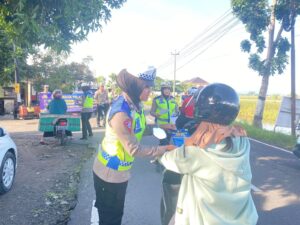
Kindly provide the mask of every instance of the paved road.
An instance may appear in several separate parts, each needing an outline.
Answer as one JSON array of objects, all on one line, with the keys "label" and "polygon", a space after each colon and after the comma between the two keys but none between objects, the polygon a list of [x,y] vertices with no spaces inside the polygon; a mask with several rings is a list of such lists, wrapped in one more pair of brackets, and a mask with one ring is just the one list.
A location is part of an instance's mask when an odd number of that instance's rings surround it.
[{"label": "paved road", "polygon": [[[300,224],[300,190],[300,161],[290,153],[255,141],[251,141],[251,161],[253,176],[253,196],[259,215],[259,224],[262,225],[293,225]],[[155,172],[153,165],[149,163],[149,159],[137,159],[132,170],[132,178],[129,183],[127,193],[125,207],[125,212],[122,225],[160,225],[159,214],[159,203],[161,195],[161,175]],[[94,194],[91,169],[92,164],[92,160],[87,163],[83,173],[79,197],[79,202],[72,214],[69,225],[81,225],[96,224],[97,216],[96,212],[92,210],[92,205],[95,198]],[[152,137],[147,137],[142,141],[146,144],[153,144],[156,140]]]},{"label": "paved road", "polygon": [[293,225],[300,224],[300,181],[300,161],[292,153],[253,141],[251,143],[251,161],[253,177],[252,183],[262,191],[253,192],[255,203],[259,213],[259,225],[265,225],[271,224],[274,225]]}]

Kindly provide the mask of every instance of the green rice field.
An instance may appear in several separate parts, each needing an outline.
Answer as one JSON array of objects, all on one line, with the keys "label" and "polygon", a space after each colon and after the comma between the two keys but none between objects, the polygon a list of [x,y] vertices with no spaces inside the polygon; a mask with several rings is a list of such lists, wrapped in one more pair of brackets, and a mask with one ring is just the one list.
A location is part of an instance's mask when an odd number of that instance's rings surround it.
[{"label": "green rice field", "polygon": [[[247,123],[251,124],[253,119],[256,107],[257,100],[257,96],[240,96],[240,103],[241,107],[240,108],[240,112],[238,116],[238,120],[247,122]],[[282,97],[278,96],[271,96],[266,98],[265,108],[263,118],[263,124],[267,124],[274,125],[276,121],[279,111]]]},{"label": "green rice field", "polygon": [[[256,96],[246,96],[242,95],[244,96],[240,96],[240,112],[237,119],[240,121],[248,122],[246,123],[251,124],[254,116],[256,105],[258,97]],[[268,96],[266,101],[264,113],[263,118],[263,124],[275,125],[273,124],[275,124],[280,107],[282,98],[281,96]],[[146,106],[150,107],[152,103],[152,98],[149,98],[149,100],[143,104],[147,105]],[[180,102],[179,99],[178,102]]]}]

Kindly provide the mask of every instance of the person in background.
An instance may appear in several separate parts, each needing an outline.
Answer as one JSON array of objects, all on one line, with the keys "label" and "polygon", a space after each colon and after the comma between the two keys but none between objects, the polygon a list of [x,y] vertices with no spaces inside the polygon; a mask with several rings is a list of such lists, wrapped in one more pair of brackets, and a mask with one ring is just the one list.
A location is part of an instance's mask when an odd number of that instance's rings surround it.
[{"label": "person in background", "polygon": [[[52,99],[48,105],[47,108],[49,113],[52,114],[61,115],[66,114],[67,110],[67,105],[65,101],[62,97],[63,92],[59,89],[57,89],[53,91],[52,95]],[[52,137],[54,136],[54,132],[52,131],[46,131],[48,132],[44,132],[42,137],[40,141],[40,144],[44,145],[48,145],[47,144],[44,140],[45,137]],[[70,136],[71,136],[71,133],[66,134]]]},{"label": "person in background", "polygon": [[14,120],[18,119],[19,107],[21,104],[16,100],[14,100],[14,104],[13,113]]},{"label": "person in background", "polygon": [[114,98],[114,93],[111,87],[109,87],[108,90],[108,95],[109,107],[112,103]]},{"label": "person in background", "polygon": [[87,139],[88,133],[90,137],[94,135],[93,134],[91,126],[89,121],[92,115],[93,111],[93,94],[91,90],[90,89],[90,85],[86,83],[82,83],[81,86],[83,92],[82,101],[81,100],[82,106],[81,116],[82,128],[82,138],[81,136],[80,140],[87,140]]},{"label": "person in background", "polygon": [[181,107],[180,108],[180,114],[177,119],[176,121],[176,125],[177,129],[188,129],[188,130],[190,134],[194,133],[195,128],[194,119],[194,111],[195,99],[201,90],[202,88],[200,87],[198,88],[194,87],[193,87],[188,90],[188,95],[182,103]]},{"label": "person in background", "polygon": [[250,151],[250,143],[245,130],[238,126],[231,125],[239,113],[240,104],[238,95],[232,88],[224,84],[216,83],[207,86],[198,94],[195,100],[195,105],[194,118],[199,125],[193,135],[185,140],[185,144],[171,152],[167,152],[160,158],[160,162],[168,169],[183,175],[177,202],[176,213],[168,225],[189,225],[193,224],[202,225],[208,224],[257,225],[258,215],[251,194],[251,182],[252,176],[249,157]]},{"label": "person in background", "polygon": [[150,113],[154,118],[155,116],[155,121],[157,125],[167,131],[168,136],[166,139],[160,140],[160,145],[165,145],[169,144],[170,138],[170,136],[168,132],[170,130],[176,130],[176,127],[174,121],[172,121],[172,117],[178,114],[178,106],[173,96],[171,96],[171,84],[168,82],[164,82],[162,83],[161,84],[161,95],[154,98],[152,104]]},{"label": "person in background", "polygon": [[160,146],[145,146],[139,143],[146,127],[146,120],[141,102],[147,100],[151,92],[151,87],[153,87],[156,74],[156,68],[150,68],[137,77],[131,74],[124,69],[117,75],[117,83],[123,92],[113,102],[108,112],[107,119],[107,124],[104,138],[101,145],[99,145],[98,153],[94,161],[93,169],[94,177],[94,186],[96,194],[96,199],[95,206],[98,210],[99,218],[99,225],[121,225],[124,208],[125,195],[132,165],[134,161],[135,157],[158,156],[169,150],[176,148],[172,145]]},{"label": "person in background", "polygon": [[95,92],[94,97],[95,101],[97,105],[97,126],[100,127],[101,127],[100,121],[102,120],[103,121],[103,125],[105,128],[105,120],[107,112],[109,106],[109,102],[108,93],[105,89],[104,84],[102,84],[98,87],[100,88]]}]

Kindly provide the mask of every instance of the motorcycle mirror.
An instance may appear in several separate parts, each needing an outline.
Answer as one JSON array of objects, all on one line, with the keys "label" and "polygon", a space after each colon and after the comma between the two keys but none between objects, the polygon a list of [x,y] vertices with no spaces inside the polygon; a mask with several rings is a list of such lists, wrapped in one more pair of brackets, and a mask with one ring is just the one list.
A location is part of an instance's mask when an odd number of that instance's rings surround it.
[{"label": "motorcycle mirror", "polygon": [[167,138],[167,134],[166,133],[163,129],[159,128],[155,127],[157,128],[153,128],[153,135],[157,138],[161,140],[162,139],[163,139]]}]

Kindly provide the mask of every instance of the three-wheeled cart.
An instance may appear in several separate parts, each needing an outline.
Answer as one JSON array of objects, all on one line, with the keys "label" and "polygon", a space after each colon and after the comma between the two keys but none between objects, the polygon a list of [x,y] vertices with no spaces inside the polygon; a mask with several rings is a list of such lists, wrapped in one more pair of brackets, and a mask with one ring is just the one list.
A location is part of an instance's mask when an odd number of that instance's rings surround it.
[{"label": "three-wheeled cart", "polygon": [[[76,131],[80,131],[80,116],[76,114],[67,114],[63,115],[51,114],[42,113],[41,115],[40,113],[39,125],[38,130],[42,132],[49,132],[49,133],[53,132],[53,136],[57,138],[58,138],[62,146],[66,143],[67,136],[67,132],[65,132],[65,131],[72,132]],[[65,121],[64,122],[63,127],[64,125],[64,132],[58,132],[59,129],[62,129],[62,125],[57,123],[61,120]]]}]

